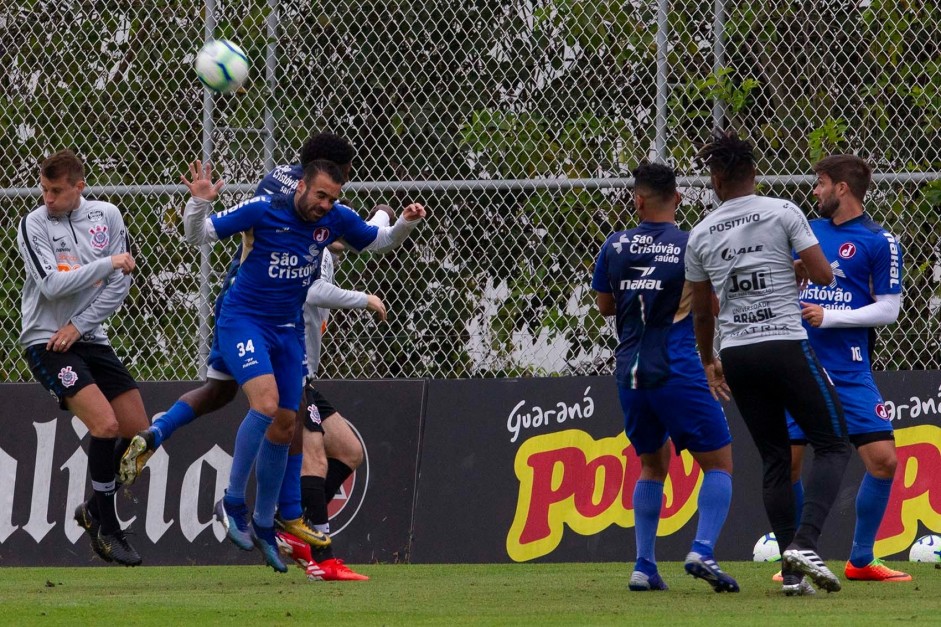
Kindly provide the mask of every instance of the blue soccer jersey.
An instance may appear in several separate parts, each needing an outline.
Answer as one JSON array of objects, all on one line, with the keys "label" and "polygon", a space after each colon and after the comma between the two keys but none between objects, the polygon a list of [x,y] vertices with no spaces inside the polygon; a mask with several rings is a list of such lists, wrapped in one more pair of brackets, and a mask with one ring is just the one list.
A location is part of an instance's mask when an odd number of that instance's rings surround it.
[{"label": "blue soccer jersey", "polygon": [[[836,226],[828,219],[816,219],[809,223],[820,244],[822,251],[833,267],[835,282],[830,287],[811,284],[800,293],[801,301],[816,304],[826,309],[857,309],[875,302],[874,295],[900,294],[902,290],[902,248],[894,236],[886,231],[867,215],[863,215]],[[866,327],[828,328],[811,327],[805,320],[804,325],[813,348],[824,367],[831,371],[870,371],[871,329]]]},{"label": "blue soccer jersey", "polygon": [[319,274],[320,258],[323,248],[341,237],[360,250],[367,246],[376,238],[378,227],[366,223],[351,209],[338,204],[317,222],[306,222],[295,212],[293,195],[257,196],[230,209],[211,216],[213,226],[220,239],[251,229],[253,236],[252,247],[242,262],[237,279],[226,294],[223,315],[252,317],[276,324],[297,324],[308,287]]},{"label": "blue soccer jersey", "polygon": [[256,188],[255,195],[293,194],[296,191],[298,183],[303,177],[303,167],[299,164],[281,165],[277,166],[263,178]]},{"label": "blue soccer jersey", "polygon": [[684,261],[689,234],[672,223],[642,222],[638,227],[613,234],[604,244],[597,259],[592,284],[594,291],[613,294],[616,304],[616,324],[619,342],[615,352],[617,381],[620,386],[631,388],[649,388],[664,385],[673,374],[704,379],[704,373],[696,350],[690,309],[690,293],[684,290],[685,280]]}]

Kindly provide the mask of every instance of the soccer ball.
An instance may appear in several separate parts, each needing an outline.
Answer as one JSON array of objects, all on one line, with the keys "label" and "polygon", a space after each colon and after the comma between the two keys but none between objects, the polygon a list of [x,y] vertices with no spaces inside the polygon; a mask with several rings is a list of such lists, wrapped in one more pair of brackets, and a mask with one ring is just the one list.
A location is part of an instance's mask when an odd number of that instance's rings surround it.
[{"label": "soccer ball", "polygon": [[781,557],[778,544],[774,533],[766,533],[756,543],[753,550],[753,561],[758,562],[773,562],[780,561]]},{"label": "soccer ball", "polygon": [[220,93],[232,92],[240,87],[248,76],[248,63],[246,55],[240,47],[227,40],[221,39],[207,42],[198,53],[195,62],[195,69],[200,80],[206,87],[215,92]]},{"label": "soccer ball", "polygon": [[941,562],[941,536],[935,535],[925,535],[920,538],[911,546],[909,558],[913,562],[918,562],[937,563]]}]

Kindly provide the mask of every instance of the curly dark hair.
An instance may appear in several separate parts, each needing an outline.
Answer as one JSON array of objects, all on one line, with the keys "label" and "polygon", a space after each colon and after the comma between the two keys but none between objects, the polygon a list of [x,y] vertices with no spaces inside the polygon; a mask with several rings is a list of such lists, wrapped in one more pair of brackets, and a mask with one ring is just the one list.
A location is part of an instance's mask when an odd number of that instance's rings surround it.
[{"label": "curly dark hair", "polygon": [[335,134],[327,132],[320,132],[309,137],[304,143],[300,151],[300,163],[303,167],[314,160],[326,160],[342,166],[350,164],[355,156],[355,150],[348,140]]},{"label": "curly dark hair", "polygon": [[728,182],[735,183],[745,181],[755,175],[755,162],[754,149],[751,143],[738,137],[734,131],[714,131],[712,140],[699,151],[698,156],[709,168],[711,173]]}]

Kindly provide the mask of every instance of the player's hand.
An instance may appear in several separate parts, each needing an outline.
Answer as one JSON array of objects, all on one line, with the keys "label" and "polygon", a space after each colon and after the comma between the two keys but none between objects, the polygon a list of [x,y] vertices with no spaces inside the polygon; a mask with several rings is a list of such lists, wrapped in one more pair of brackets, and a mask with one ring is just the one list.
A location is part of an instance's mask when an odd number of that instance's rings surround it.
[{"label": "player's hand", "polygon": [[367,297],[367,309],[374,312],[380,321],[385,321],[387,318],[387,312],[386,307],[382,300],[377,296],[370,294]]},{"label": "player's hand", "polygon": [[405,220],[410,222],[425,218],[427,214],[425,207],[419,203],[412,203],[404,208],[402,215]]},{"label": "player's hand", "polygon": [[717,400],[730,400],[730,389],[725,379],[720,359],[716,359],[711,363],[704,366],[708,384],[713,398]]},{"label": "player's hand", "polygon": [[187,186],[190,192],[193,197],[211,201],[216,199],[224,183],[221,179],[212,184],[211,177],[212,172],[211,165],[208,161],[204,165],[200,160],[189,163],[190,179],[187,179],[185,174],[181,176],[182,183]]},{"label": "player's hand", "polygon": [[798,289],[801,290],[805,289],[808,285],[810,281],[808,272],[802,260],[798,259],[793,263]]},{"label": "player's hand", "polygon": [[46,346],[46,351],[59,352],[65,352],[71,348],[81,335],[73,324],[70,322],[53,334]]},{"label": "player's hand", "polygon": [[112,268],[116,270],[121,270],[123,274],[127,275],[134,271],[136,267],[136,263],[131,254],[129,253],[121,253],[111,257]]},{"label": "player's hand", "polygon": [[821,306],[814,304],[800,301],[802,318],[808,322],[812,327],[821,327],[824,317],[824,310]]}]

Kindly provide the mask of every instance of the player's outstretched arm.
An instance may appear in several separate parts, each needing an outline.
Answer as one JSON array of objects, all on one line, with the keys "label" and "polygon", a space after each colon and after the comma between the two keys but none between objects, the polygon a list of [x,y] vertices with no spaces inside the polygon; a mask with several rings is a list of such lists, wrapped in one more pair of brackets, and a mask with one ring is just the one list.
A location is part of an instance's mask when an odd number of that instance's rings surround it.
[{"label": "player's outstretched arm", "polygon": [[323,279],[316,279],[308,290],[305,302],[305,306],[328,309],[361,309],[368,307],[368,295],[363,292],[343,289]]},{"label": "player's outstretched arm", "polygon": [[[395,219],[395,215],[390,206],[383,204],[377,204],[369,213],[365,223],[379,227],[389,227]],[[341,238],[328,246],[329,250],[336,255],[339,261],[339,255],[349,250],[357,254],[364,251],[357,250],[355,247],[350,246]]]},{"label": "player's outstretched arm", "polygon": [[374,312],[380,320],[385,321],[387,314],[386,306],[379,297],[365,292],[343,289],[322,279],[318,279],[309,287],[305,303],[307,307],[330,309],[367,309]]},{"label": "player's outstretched arm", "polygon": [[875,302],[859,308],[843,310],[831,309],[825,309],[816,304],[800,301],[802,317],[813,327],[830,328],[876,327],[892,324],[897,321],[901,306],[901,294],[874,295]]},{"label": "player's outstretched arm", "polygon": [[380,227],[375,239],[363,250],[380,253],[389,251],[398,246],[407,239],[416,226],[427,216],[427,209],[420,203],[411,203],[403,210],[402,214],[392,227]]},{"label": "player's outstretched arm", "polygon": [[221,179],[214,183],[211,179],[212,171],[210,163],[203,163],[199,160],[189,163],[189,180],[185,175],[181,176],[181,181],[189,190],[192,196],[185,206],[183,214],[184,238],[187,243],[196,246],[213,242],[219,239],[208,216],[223,184]]}]

